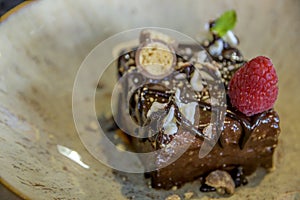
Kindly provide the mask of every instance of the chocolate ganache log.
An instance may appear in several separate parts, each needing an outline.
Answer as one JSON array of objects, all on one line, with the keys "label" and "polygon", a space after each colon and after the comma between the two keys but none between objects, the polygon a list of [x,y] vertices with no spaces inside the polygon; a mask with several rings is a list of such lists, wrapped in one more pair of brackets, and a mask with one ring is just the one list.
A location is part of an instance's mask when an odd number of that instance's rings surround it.
[{"label": "chocolate ganache log", "polygon": [[[234,92],[229,92],[233,87],[231,81],[247,63],[237,48],[238,40],[230,29],[223,37],[212,31],[213,39],[204,41],[202,45],[188,44],[178,44],[175,40],[168,36],[152,30],[145,30],[140,33],[140,47],[132,49],[124,49],[118,60],[118,72],[120,78],[127,76],[129,80],[122,85],[124,91],[120,97],[120,101],[128,101],[128,105],[130,117],[137,125],[142,127],[154,122],[156,128],[142,132],[143,138],[130,135],[130,140],[133,147],[137,152],[151,152],[161,149],[167,149],[158,153],[151,161],[141,158],[143,163],[152,162],[157,169],[146,174],[151,180],[152,188],[158,188],[169,189],[175,186],[180,187],[185,183],[203,177],[201,191],[215,191],[233,193],[234,188],[247,183],[245,176],[252,174],[259,166],[268,169],[273,169],[273,154],[278,142],[278,137],[280,132],[279,123],[279,117],[272,107],[268,106],[263,110],[250,115],[240,111],[239,105],[231,103],[231,97]],[[213,102],[212,98],[214,91],[210,86],[218,79],[224,88],[225,101],[223,122],[219,136],[216,143],[208,154],[202,158],[199,158],[199,152],[206,139],[213,138],[215,131],[211,120],[212,116]],[[179,158],[165,166],[171,154],[175,154],[181,152]],[[130,93],[130,83],[145,83],[139,85]],[[188,147],[182,152],[184,143],[189,143]],[[172,152],[168,151],[168,145],[172,145]],[[213,27],[216,22],[212,21],[209,27]],[[147,82],[140,81],[146,78]]]}]

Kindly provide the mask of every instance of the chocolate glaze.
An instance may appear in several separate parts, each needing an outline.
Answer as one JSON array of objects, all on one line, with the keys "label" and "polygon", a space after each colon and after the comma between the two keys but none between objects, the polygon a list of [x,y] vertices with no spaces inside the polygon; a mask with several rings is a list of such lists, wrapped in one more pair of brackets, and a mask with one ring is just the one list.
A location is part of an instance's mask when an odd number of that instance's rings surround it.
[{"label": "chocolate glaze", "polygon": [[[219,169],[228,171],[231,175],[235,183],[236,187],[247,183],[245,176],[252,173],[260,166],[267,169],[272,167],[272,156],[277,143],[277,138],[280,132],[279,123],[279,118],[276,112],[272,109],[254,116],[248,117],[241,113],[230,105],[229,97],[227,97],[227,104],[225,122],[221,135],[217,144],[213,149],[205,158],[199,159],[198,154],[204,138],[204,134],[196,134],[195,140],[189,148],[177,161],[166,167],[149,173],[152,181],[152,187],[159,188],[169,189],[173,186],[180,186],[184,183],[204,176],[214,170]],[[174,92],[164,85],[154,81],[153,84],[148,84],[135,90],[130,99],[129,106],[131,118],[138,124],[142,126],[150,122],[146,115],[153,102],[167,103],[171,106],[173,100]],[[184,131],[191,133],[193,128],[201,133],[205,127],[209,124],[211,116],[211,105],[204,100],[211,95],[201,92],[195,92],[196,97],[199,107],[200,116],[199,123],[194,126],[182,123],[186,121],[175,106],[177,120],[185,128],[177,133],[183,140],[186,136]],[[167,144],[174,138],[171,136],[166,136],[161,129],[157,135],[146,139],[131,138],[132,143],[135,148],[142,152],[155,150],[161,147],[162,144]],[[120,56],[118,62],[118,68],[120,77],[136,68],[134,61],[135,50]],[[182,67],[176,68],[176,72],[185,74],[189,82],[195,67],[191,64],[187,64]],[[214,188],[207,187],[204,183],[199,190],[204,191],[214,191]],[[194,49],[194,46],[186,45],[180,45],[178,50],[188,48]],[[231,76],[227,76],[223,83],[226,87]],[[182,56],[178,56],[177,62],[185,61]],[[127,92],[126,85],[124,85],[124,91]],[[165,155],[160,155],[160,159],[163,159]],[[236,67],[231,73],[233,74],[237,69]],[[165,79],[170,81],[170,76]],[[242,64],[244,61],[238,61]],[[227,59],[230,57],[223,56]]]},{"label": "chocolate glaze", "polygon": [[[149,98],[151,97],[157,99],[154,100],[162,103],[168,101],[170,97],[174,94],[167,88],[162,85],[158,86],[157,84],[150,84],[138,89],[134,92],[139,95],[139,101],[135,102],[133,96],[130,101],[130,113],[132,118],[140,125],[145,125],[139,120],[142,118],[146,119],[146,114],[150,108],[149,103],[147,108],[143,110],[143,106],[145,102],[141,97],[142,92]],[[243,136],[239,142],[241,150],[244,147],[248,140],[252,131],[257,127],[261,120],[261,117],[265,115],[266,112],[256,115],[250,118],[241,113],[237,110],[231,106],[228,95],[227,97],[227,107],[225,115],[235,120],[239,121],[242,126],[243,130]],[[185,73],[189,82],[191,75],[194,71],[194,65],[190,64],[177,69],[178,72]],[[119,75],[122,76],[123,74],[120,69],[121,67],[127,70],[131,67],[136,67],[133,65],[130,66],[126,65],[126,60],[130,59],[125,59],[126,56],[121,56],[119,59]],[[203,108],[211,112],[211,105],[199,99],[198,103],[199,107]],[[134,51],[130,51],[130,58],[134,59]],[[138,107],[138,113],[133,111]],[[186,48],[186,44],[182,47],[182,48]],[[155,97],[156,94],[159,97]],[[218,145],[221,145],[220,141]]]}]

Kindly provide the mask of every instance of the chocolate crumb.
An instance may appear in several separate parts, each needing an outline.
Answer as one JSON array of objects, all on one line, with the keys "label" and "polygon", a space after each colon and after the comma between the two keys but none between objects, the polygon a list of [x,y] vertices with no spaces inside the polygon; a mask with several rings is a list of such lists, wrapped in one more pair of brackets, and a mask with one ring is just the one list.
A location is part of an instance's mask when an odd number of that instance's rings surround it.
[{"label": "chocolate crumb", "polygon": [[144,175],[145,178],[147,179],[151,178],[151,174],[149,172],[145,172]]},{"label": "chocolate crumb", "polygon": [[176,191],[178,189],[177,186],[173,186],[172,189],[174,191]]}]

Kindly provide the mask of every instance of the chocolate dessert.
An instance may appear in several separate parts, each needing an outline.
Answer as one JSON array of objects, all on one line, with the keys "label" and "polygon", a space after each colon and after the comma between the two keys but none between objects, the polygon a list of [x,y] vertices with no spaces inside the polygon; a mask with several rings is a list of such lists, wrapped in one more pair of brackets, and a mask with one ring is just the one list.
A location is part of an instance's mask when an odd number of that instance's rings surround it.
[{"label": "chocolate dessert", "polygon": [[[144,153],[158,151],[153,158],[140,158],[146,167],[150,161],[157,169],[146,174],[151,180],[152,188],[158,188],[169,189],[175,186],[179,187],[187,182],[202,178],[201,191],[217,191],[221,193],[234,193],[234,188],[247,183],[246,176],[252,174],[259,167],[272,170],[273,164],[273,154],[278,142],[278,138],[280,131],[278,114],[274,111],[273,106],[278,93],[276,73],[268,58],[261,56],[247,62],[237,48],[239,40],[232,32],[232,26],[224,30],[220,26],[222,20],[232,13],[227,12],[218,19],[209,23],[209,28],[212,38],[205,41],[200,45],[192,44],[178,44],[176,40],[164,34],[151,30],[141,31],[140,46],[133,49],[124,49],[118,61],[118,69],[119,77],[128,77],[122,86],[124,91],[120,96],[120,101],[127,102],[130,116],[136,125],[146,128],[131,134],[130,139],[132,145],[136,152]],[[204,143],[211,149],[204,157],[199,156],[199,152]],[[176,154],[180,154],[178,158],[171,162],[169,157]],[[215,123],[213,119],[218,119],[222,123]]]}]

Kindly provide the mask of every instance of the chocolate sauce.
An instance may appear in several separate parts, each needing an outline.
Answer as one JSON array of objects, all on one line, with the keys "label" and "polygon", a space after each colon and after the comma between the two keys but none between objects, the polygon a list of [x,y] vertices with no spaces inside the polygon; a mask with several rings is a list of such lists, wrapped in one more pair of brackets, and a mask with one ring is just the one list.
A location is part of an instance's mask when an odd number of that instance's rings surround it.
[{"label": "chocolate sauce", "polygon": [[235,184],[235,187],[239,187],[243,185],[245,185],[249,182],[248,181],[246,177],[244,174],[243,169],[244,168],[240,166],[235,168],[229,172]]},{"label": "chocolate sauce", "polygon": [[[130,100],[130,114],[135,121],[142,126],[146,123],[141,121],[142,118],[146,118],[145,116],[150,107],[147,108],[145,112],[143,112],[143,107],[145,104],[141,97],[142,93],[149,96],[157,96],[157,101],[162,103],[164,102],[168,102],[170,98],[174,93],[170,92],[167,88],[162,85],[161,84],[158,88],[157,84],[149,84],[137,89],[135,93],[137,93],[139,97],[137,102],[134,101],[133,94]],[[230,105],[229,97],[227,95],[227,107],[225,115],[235,120],[239,121],[243,129],[243,135],[239,143],[241,150],[245,146],[252,132],[257,126],[260,122],[262,117],[264,116],[266,112],[256,115],[250,118],[241,113]],[[188,79],[190,80],[191,76],[195,69],[195,67],[191,64],[177,69],[176,71],[185,73]],[[183,123],[179,124],[190,128],[192,133],[199,133],[199,130],[195,129],[195,127],[190,125],[187,120],[181,120],[182,116],[177,116],[178,121]],[[198,102],[199,107],[206,110],[211,111],[211,105],[200,100]],[[120,64],[125,64],[124,57],[123,55],[119,60]],[[200,134],[196,134],[202,137],[206,137],[200,130]],[[209,71],[212,76],[215,76],[213,72]],[[123,74],[119,69],[119,74],[121,75]],[[222,147],[221,143],[219,141],[218,144]],[[124,68],[129,70],[129,67]],[[134,55],[132,52],[130,56]],[[136,107],[138,109],[135,111]],[[164,99],[164,101],[161,100]]]},{"label": "chocolate sauce", "polygon": [[216,188],[210,186],[204,183],[203,183],[200,188],[200,191],[203,192],[212,192],[216,191]]}]

